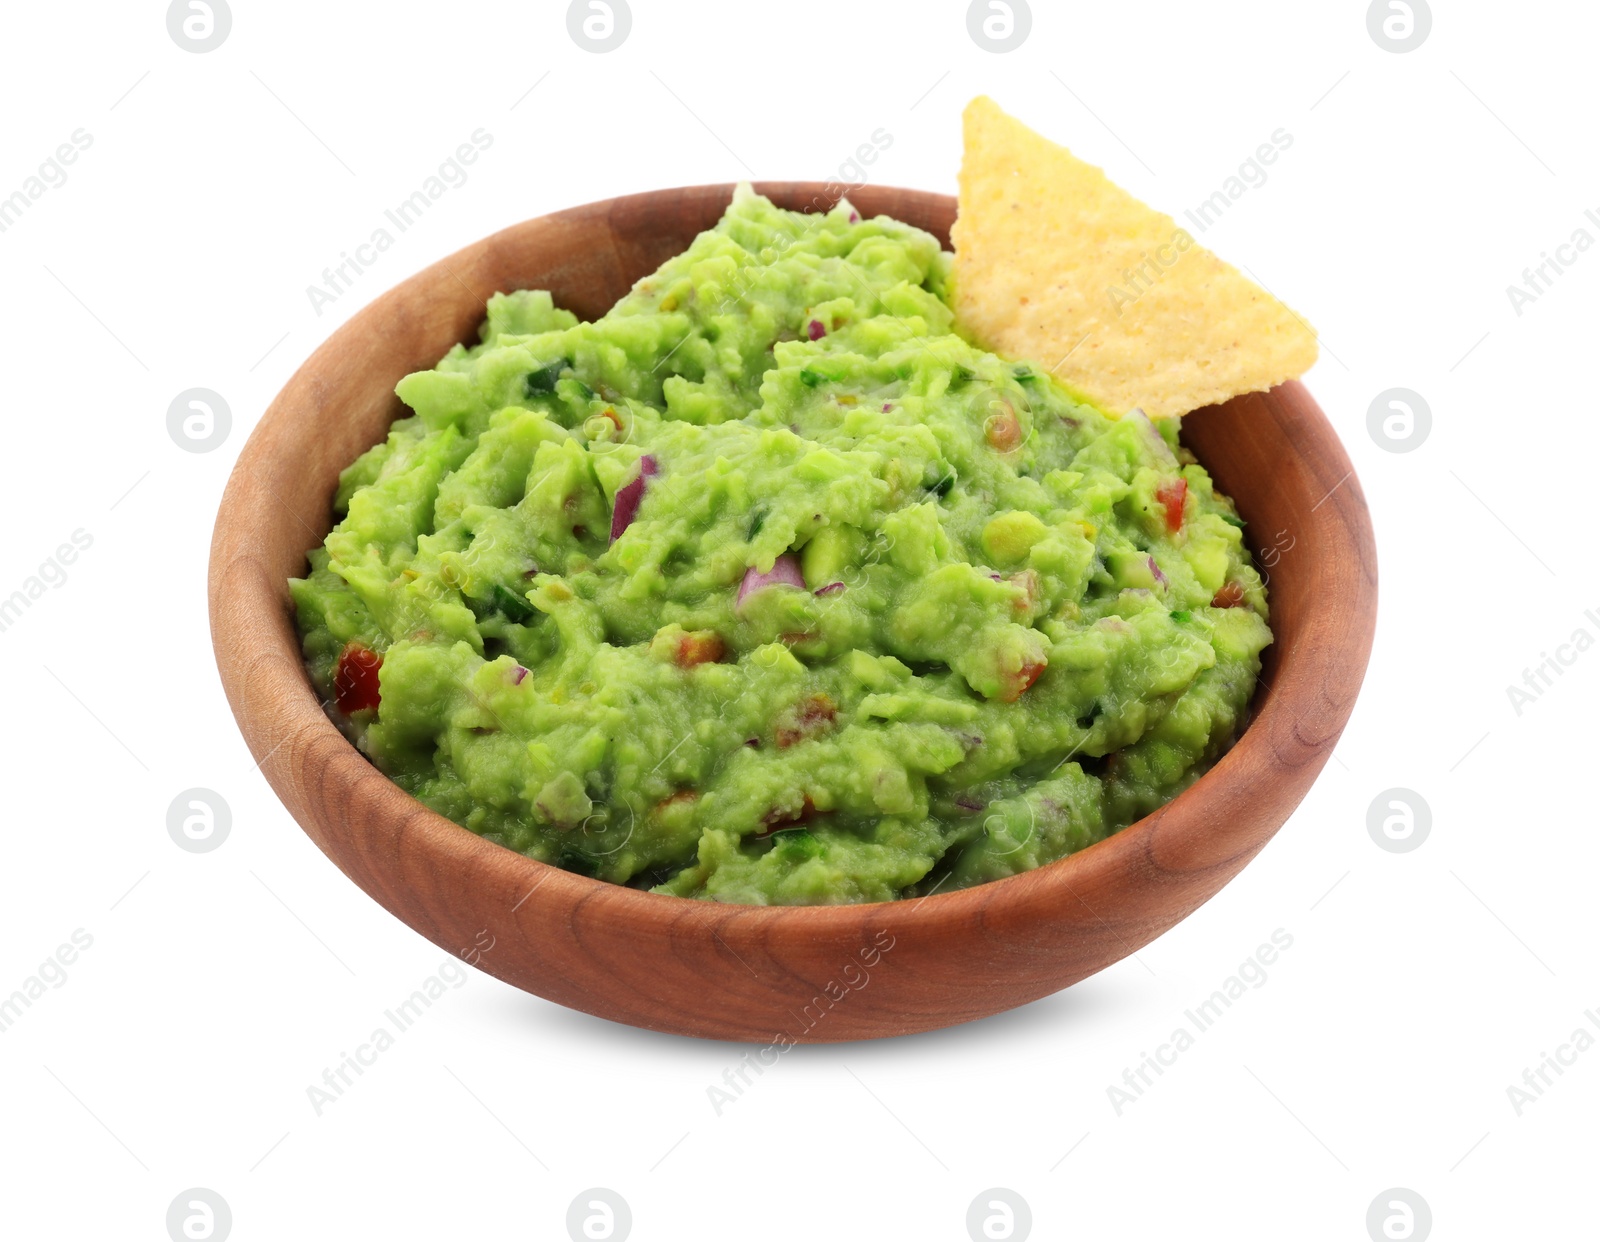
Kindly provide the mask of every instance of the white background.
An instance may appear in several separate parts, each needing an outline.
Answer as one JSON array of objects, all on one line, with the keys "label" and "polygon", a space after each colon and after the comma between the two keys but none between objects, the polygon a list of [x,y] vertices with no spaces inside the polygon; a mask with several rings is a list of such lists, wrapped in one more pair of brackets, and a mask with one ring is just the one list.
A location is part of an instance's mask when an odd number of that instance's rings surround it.
[{"label": "white background", "polygon": [[[1367,1206],[1390,1186],[1425,1197],[1438,1239],[1579,1236],[1594,1166],[1600,1051],[1586,1053],[1518,1117],[1506,1091],[1600,1007],[1594,927],[1596,654],[1586,654],[1519,716],[1505,690],[1598,610],[1593,346],[1600,253],[1588,252],[1519,317],[1505,289],[1600,210],[1593,128],[1593,6],[1438,3],[1420,49],[1394,55],[1368,37],[1364,2],[1037,4],[1028,41],[1003,56],[975,46],[960,2],[634,0],[632,35],[604,56],[576,47],[561,3],[355,4],[235,0],[230,38],[206,55],[182,51],[167,34],[164,2],[7,6],[0,97],[0,195],[9,194],[80,127],[94,143],[0,240],[8,534],[0,551],[0,595],[10,594],[79,528],[94,544],[0,639],[10,788],[0,912],[0,997],[82,927],[94,944],[0,1039],[5,1236],[164,1239],[167,1206],[185,1187],[210,1187],[232,1205],[234,1238],[564,1238],[568,1202],[593,1185],[627,1198],[637,1239],[963,1239],[973,1196],[999,1185],[1029,1201],[1035,1238],[1367,1238]],[[363,303],[424,265],[512,221],[619,193],[747,176],[827,179],[879,127],[894,137],[872,180],[953,192],[963,103],[982,92],[1181,220],[1280,127],[1294,144],[1204,238],[1317,323],[1325,349],[1308,382],[1344,437],[1371,505],[1383,565],[1380,628],[1366,687],[1344,740],[1311,796],[1257,861],[1203,910],[1136,956],[1065,993],[961,1029],[890,1042],[796,1049],[718,1117],[706,1094],[743,1048],[638,1032],[564,1010],[473,971],[319,1118],[305,1092],[445,958],[361,894],[302,835],[254,768],[219,690],[203,591],[211,523],[229,468],[261,411],[307,354]],[[494,145],[432,211],[319,318],[305,291],[479,127]],[[1278,927],[1294,947],[1136,1103],[1116,1115],[1106,1092]],[[182,852],[166,834],[167,805],[192,785],[217,790],[232,808],[232,835],[212,854]],[[165,429],[173,396],[201,385],[227,398],[234,429],[216,452],[181,452]],[[1369,804],[1391,786],[1412,789],[1432,808],[1432,835],[1409,854],[1380,850],[1366,828]],[[1413,453],[1386,452],[1366,429],[1373,396],[1400,385],[1426,397],[1433,432]]]}]

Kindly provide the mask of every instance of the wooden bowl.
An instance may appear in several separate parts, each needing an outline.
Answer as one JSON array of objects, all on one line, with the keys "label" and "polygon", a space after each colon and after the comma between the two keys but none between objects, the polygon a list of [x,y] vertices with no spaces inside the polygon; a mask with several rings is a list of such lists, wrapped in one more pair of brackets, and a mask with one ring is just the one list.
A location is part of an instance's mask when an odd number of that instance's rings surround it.
[{"label": "wooden bowl", "polygon": [[[1209,899],[1261,849],[1305,795],[1347,721],[1367,664],[1376,613],[1376,557],[1366,504],[1345,452],[1317,404],[1298,382],[1234,400],[1186,419],[1183,435],[1225,492],[1235,498],[1269,574],[1274,634],[1250,726],[1216,768],[1161,810],[1081,853],[1017,877],[919,900],[843,907],[769,908],[697,902],[618,887],[535,862],[446,821],[392,784],[349,744],[325,714],[302,666],[286,580],[305,572],[307,551],[326,536],[338,471],[382,437],[401,408],[392,391],[402,375],[430,367],[456,342],[473,341],[492,292],[541,287],[585,319],[600,316],[631,286],[719,219],[733,187],[720,185],[660,191],[591,204],[510,227],[441,261],[382,296],[333,335],[300,369],[262,417],[231,475],[214,529],[209,582],[210,624],[220,673],[240,729],[269,782],[313,841],[371,897],[438,946],[525,990],[595,1015],[660,1031],[781,1045],[890,1036],[971,1021],[1058,991],[1136,951]],[[948,195],[866,186],[851,196],[863,214],[887,213],[947,239],[957,206]],[[779,205],[820,211],[833,203],[821,182],[757,185]]]}]

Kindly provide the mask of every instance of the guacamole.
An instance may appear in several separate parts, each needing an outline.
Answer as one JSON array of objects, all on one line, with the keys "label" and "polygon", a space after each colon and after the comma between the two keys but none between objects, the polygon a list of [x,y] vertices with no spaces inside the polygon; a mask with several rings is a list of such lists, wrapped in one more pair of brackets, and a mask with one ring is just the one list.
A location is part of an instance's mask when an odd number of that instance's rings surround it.
[{"label": "guacamole", "polygon": [[310,673],[335,718],[389,778],[459,825],[526,855],[601,879],[686,897],[759,904],[872,902],[951,890],[1023,872],[1088,846],[1167,802],[1208,768],[1243,728],[1269,632],[1263,580],[1251,563],[1234,508],[1178,439],[1178,421],[1109,416],[1061,387],[1039,364],[998,358],[971,345],[953,325],[948,255],[933,236],[890,218],[863,219],[846,201],[824,215],[788,212],[741,187],[723,219],[592,323],[581,323],[540,291],[494,295],[478,343],[401,382],[396,391],[412,412],[340,476],[336,526],[291,587]]}]

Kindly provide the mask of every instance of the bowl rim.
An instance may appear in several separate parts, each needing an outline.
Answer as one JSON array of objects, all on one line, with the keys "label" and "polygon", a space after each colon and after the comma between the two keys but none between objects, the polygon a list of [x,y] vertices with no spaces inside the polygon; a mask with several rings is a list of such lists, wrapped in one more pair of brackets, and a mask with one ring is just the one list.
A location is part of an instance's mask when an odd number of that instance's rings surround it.
[{"label": "bowl rim", "polygon": [[[1365,560],[1366,573],[1352,596],[1336,600],[1354,640],[1339,649],[1302,647],[1292,668],[1269,661],[1240,736],[1206,773],[1159,809],[1089,847],[1026,872],[966,888],[909,899],[834,905],[767,906],[717,902],[653,893],[567,871],[487,840],[431,810],[396,785],[353,746],[329,717],[304,668],[285,581],[274,592],[262,574],[240,573],[261,560],[250,541],[251,503],[264,504],[240,483],[269,460],[274,437],[293,422],[340,347],[443,273],[455,277],[464,259],[527,227],[603,210],[639,211],[665,196],[732,193],[733,183],[656,190],[590,203],[522,221],[462,248],[401,281],[356,311],[306,359],[264,412],[235,463],[218,510],[209,565],[208,599],[213,649],[230,706],[261,771],[302,828],[327,855],[371,896],[399,916],[388,891],[351,865],[372,847],[352,830],[350,807],[381,817],[439,868],[474,870],[490,877],[501,895],[544,893],[573,912],[599,902],[607,918],[635,931],[693,921],[713,936],[736,926],[741,939],[775,932],[829,938],[870,928],[913,929],[926,923],[992,919],[997,904],[1038,910],[1067,895],[1076,899],[1123,884],[1129,869],[1153,873],[1170,864],[1175,838],[1179,853],[1194,852],[1198,870],[1239,869],[1278,829],[1222,841],[1232,852],[1202,849],[1203,807],[1249,789],[1255,753],[1274,751],[1282,733],[1320,706],[1325,725],[1293,809],[1315,778],[1348,718],[1365,673],[1376,615],[1376,559],[1365,498],[1332,425],[1298,380],[1280,387],[1344,476],[1328,498],[1329,518],[1344,528],[1346,551]],[[836,182],[756,182],[756,191],[821,202],[840,198]],[[252,614],[288,641],[293,657],[238,648]],[[876,186],[850,191],[851,202],[864,207],[879,195],[915,196],[949,205],[951,195]],[[310,797],[313,789],[336,794],[332,811]]]}]

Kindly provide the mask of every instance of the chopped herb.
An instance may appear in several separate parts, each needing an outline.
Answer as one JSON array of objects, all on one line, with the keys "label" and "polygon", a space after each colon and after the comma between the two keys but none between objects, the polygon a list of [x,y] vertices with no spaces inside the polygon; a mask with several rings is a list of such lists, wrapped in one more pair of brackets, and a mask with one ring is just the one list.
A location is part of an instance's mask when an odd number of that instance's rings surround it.
[{"label": "chopped herb", "polygon": [[776,839],[774,849],[784,861],[798,863],[821,856],[825,850],[822,844],[809,830],[803,828],[778,830],[774,835]]},{"label": "chopped herb", "polygon": [[767,511],[763,508],[758,508],[752,513],[747,532],[747,541],[753,541],[760,532],[767,517]]},{"label": "chopped herb", "polygon": [[571,366],[570,360],[558,359],[528,373],[525,383],[526,395],[531,396],[552,394],[563,370]]},{"label": "chopped herb", "polygon": [[1014,378],[1021,384],[1030,384],[1036,382],[1039,377],[1028,365],[1017,365],[1013,371]]},{"label": "chopped herb", "polygon": [[1219,515],[1227,523],[1242,530],[1245,526],[1245,522],[1241,519],[1235,516],[1224,513]]},{"label": "chopped herb", "polygon": [[1176,610],[1169,614],[1172,619],[1180,623],[1188,623],[1192,618],[1192,614],[1187,610]]},{"label": "chopped herb", "polygon": [[535,617],[535,611],[522,596],[497,583],[493,589],[493,599],[498,609],[510,620],[517,623],[525,623]]},{"label": "chopped herb", "polygon": [[593,855],[566,846],[558,854],[556,865],[562,869],[584,875],[590,878],[598,878],[599,862]]},{"label": "chopped herb", "polygon": [[814,388],[825,382],[827,378],[821,373],[808,367],[800,371],[800,378],[806,386]]}]

